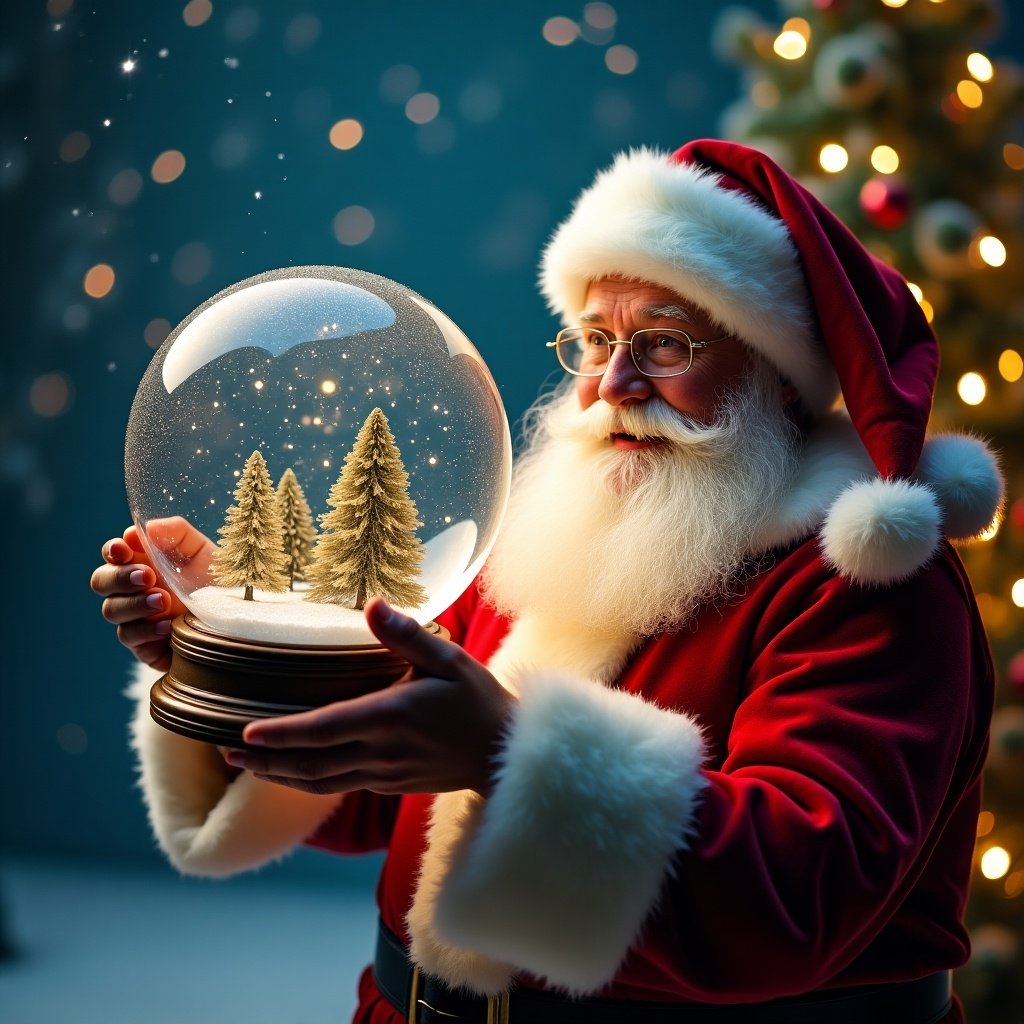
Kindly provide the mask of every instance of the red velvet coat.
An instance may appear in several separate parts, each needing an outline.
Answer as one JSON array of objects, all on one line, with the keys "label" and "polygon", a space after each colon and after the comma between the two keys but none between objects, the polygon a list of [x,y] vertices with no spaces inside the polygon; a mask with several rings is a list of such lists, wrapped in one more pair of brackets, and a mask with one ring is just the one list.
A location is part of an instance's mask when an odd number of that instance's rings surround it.
[{"label": "red velvet coat", "polygon": [[[851,584],[824,563],[816,537],[773,553],[771,566],[747,583],[744,595],[726,606],[706,609],[692,628],[653,637],[632,654],[612,686],[694,720],[703,729],[704,751],[700,792],[685,844],[664,865],[663,880],[637,936],[624,935],[627,951],[601,996],[720,1003],[760,1001],[825,988],[911,979],[964,963],[970,948],[961,918],[969,882],[994,686],[990,654],[969,583],[956,553],[944,543],[929,564],[905,581],[881,588]],[[388,848],[378,896],[382,918],[395,932],[408,937],[407,919],[419,876],[432,797],[385,798],[364,794],[347,798],[310,841],[341,853]],[[471,590],[443,617],[444,624],[467,651],[486,663],[509,629]],[[360,985],[359,1024],[399,1021],[366,973]],[[519,970],[519,984],[540,984],[535,976],[552,972]],[[962,1019],[956,1006],[947,1020]]]}]

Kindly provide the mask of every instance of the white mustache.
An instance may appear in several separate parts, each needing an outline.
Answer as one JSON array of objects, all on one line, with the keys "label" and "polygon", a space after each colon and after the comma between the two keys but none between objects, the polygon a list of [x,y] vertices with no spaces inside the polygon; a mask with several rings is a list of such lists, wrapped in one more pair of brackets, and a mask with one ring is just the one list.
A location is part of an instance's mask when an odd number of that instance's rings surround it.
[{"label": "white mustache", "polygon": [[630,403],[620,407],[614,407],[599,400],[586,409],[567,408],[564,416],[551,423],[551,428],[556,435],[580,438],[600,442],[607,441],[613,434],[627,434],[640,440],[665,441],[689,448],[720,441],[731,430],[727,412],[713,424],[700,424],[680,413],[662,399],[651,397],[640,403]]}]

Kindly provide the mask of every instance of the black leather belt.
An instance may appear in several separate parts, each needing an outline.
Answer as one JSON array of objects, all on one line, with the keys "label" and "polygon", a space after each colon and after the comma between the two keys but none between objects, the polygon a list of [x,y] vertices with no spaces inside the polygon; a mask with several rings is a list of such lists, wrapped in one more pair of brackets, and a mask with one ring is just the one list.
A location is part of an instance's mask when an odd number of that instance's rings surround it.
[{"label": "black leather belt", "polygon": [[395,1009],[407,1017],[409,1024],[625,1024],[855,1024],[938,1024],[951,1008],[951,975],[947,970],[914,981],[832,990],[813,996],[750,1004],[719,1005],[599,999],[574,1000],[551,993],[524,988],[490,998],[454,991],[412,965],[403,942],[382,923],[379,928],[374,973],[378,989]]}]

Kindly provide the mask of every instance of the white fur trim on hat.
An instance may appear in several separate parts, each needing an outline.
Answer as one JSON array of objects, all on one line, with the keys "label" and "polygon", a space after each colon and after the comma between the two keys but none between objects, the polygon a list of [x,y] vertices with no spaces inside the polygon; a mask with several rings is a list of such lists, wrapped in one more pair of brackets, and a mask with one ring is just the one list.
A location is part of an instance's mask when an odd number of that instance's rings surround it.
[{"label": "white fur trim on hat", "polygon": [[128,694],[137,703],[131,726],[132,745],[138,755],[140,780],[153,832],[169,860],[183,874],[222,877],[260,867],[287,854],[315,831],[339,805],[341,796],[315,796],[257,779],[245,771],[233,779],[216,747],[170,732],[154,722],[149,711],[149,690],[160,674],[140,664]]},{"label": "white fur trim on hat", "polygon": [[762,354],[796,386],[810,409],[819,413],[832,406],[839,393],[837,377],[817,336],[810,297],[799,264],[797,251],[782,221],[741,192],[719,186],[720,175],[694,165],[671,163],[666,153],[645,148],[624,153],[584,191],[545,249],[541,264],[541,289],[550,307],[566,324],[573,322],[583,308],[589,283],[612,274],[667,287],[705,310],[720,325]]},{"label": "white fur trim on hat", "polygon": [[657,900],[676,853],[687,848],[699,796],[706,784],[701,769],[703,746],[700,727],[688,716],[664,710],[637,697],[567,673],[546,671],[519,679],[521,700],[502,752],[493,794],[472,812],[473,833],[453,848],[451,865],[437,895],[435,928],[443,941],[525,970],[570,993],[594,992],[611,980]]}]

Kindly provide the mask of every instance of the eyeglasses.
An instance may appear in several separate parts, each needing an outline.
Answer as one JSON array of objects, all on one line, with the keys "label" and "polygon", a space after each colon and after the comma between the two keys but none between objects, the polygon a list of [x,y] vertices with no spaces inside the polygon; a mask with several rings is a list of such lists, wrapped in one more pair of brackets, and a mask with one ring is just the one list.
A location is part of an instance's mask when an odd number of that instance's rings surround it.
[{"label": "eyeglasses", "polygon": [[570,374],[583,377],[600,377],[605,372],[614,346],[621,344],[629,345],[633,362],[639,372],[649,377],[672,377],[686,373],[692,365],[694,351],[727,339],[732,335],[696,340],[685,330],[674,328],[649,328],[636,331],[628,341],[613,338],[600,329],[585,327],[570,327],[559,331],[554,341],[547,342],[545,346],[555,349],[560,364]]}]

